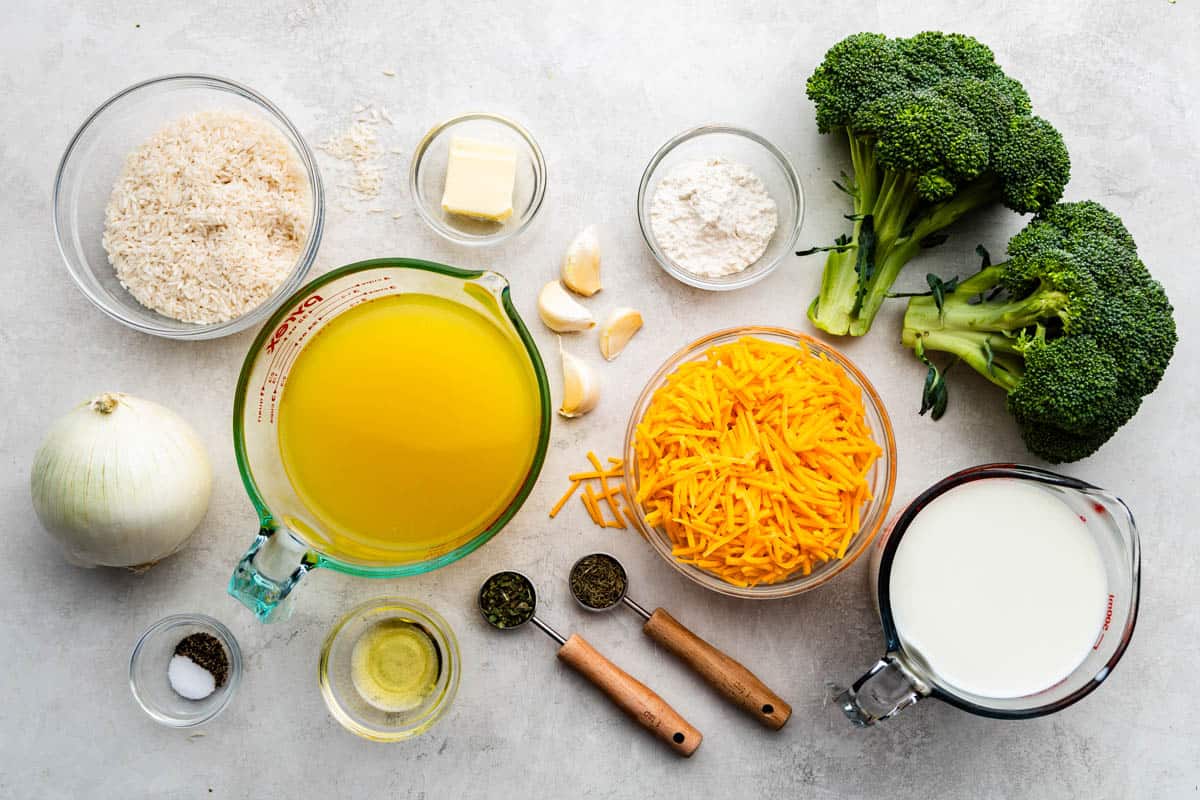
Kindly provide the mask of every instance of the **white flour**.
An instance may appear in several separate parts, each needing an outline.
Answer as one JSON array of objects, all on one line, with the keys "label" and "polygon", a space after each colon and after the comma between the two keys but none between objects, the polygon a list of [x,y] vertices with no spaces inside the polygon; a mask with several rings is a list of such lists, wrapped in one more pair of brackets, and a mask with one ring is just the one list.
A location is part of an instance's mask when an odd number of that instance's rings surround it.
[{"label": "white flour", "polygon": [[657,184],[650,206],[651,229],[658,245],[669,258],[688,272],[705,277],[718,277],[734,274],[747,268],[762,256],[777,227],[777,207],[760,178],[746,166],[718,158],[680,164]]}]

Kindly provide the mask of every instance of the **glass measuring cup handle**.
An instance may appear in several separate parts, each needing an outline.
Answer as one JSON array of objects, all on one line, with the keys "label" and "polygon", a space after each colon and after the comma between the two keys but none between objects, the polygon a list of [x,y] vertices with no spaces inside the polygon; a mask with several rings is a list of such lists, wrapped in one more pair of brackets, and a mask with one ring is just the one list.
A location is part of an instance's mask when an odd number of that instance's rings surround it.
[{"label": "glass measuring cup handle", "polygon": [[253,611],[258,619],[265,623],[284,621],[292,615],[290,593],[307,572],[317,566],[317,557],[303,545],[285,532],[263,527],[250,547],[237,564],[228,584],[228,593]]},{"label": "glass measuring cup handle", "polygon": [[850,721],[860,727],[868,727],[882,720],[891,718],[929,693],[929,689],[913,676],[893,654],[879,661],[850,687],[837,696],[837,702]]}]

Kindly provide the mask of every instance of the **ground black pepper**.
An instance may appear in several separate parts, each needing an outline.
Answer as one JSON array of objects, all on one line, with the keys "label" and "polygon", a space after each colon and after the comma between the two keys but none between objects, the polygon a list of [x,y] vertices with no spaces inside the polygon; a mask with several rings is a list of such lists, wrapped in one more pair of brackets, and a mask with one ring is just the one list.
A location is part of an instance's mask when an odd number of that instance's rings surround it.
[{"label": "ground black pepper", "polygon": [[177,644],[174,653],[188,658],[213,675],[216,687],[222,686],[227,679],[229,666],[228,656],[222,644],[216,637],[204,632],[197,632],[186,637]]}]

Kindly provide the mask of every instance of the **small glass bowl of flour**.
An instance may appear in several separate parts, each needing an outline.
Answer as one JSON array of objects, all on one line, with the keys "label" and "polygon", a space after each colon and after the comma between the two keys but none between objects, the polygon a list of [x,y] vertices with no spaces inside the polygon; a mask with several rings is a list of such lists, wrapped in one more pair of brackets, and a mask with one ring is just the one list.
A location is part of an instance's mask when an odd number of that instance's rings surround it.
[{"label": "small glass bowl of flour", "polygon": [[644,240],[664,270],[683,283],[707,290],[722,291],[746,287],[766,277],[795,247],[804,215],[803,191],[797,173],[784,152],[753,131],[730,126],[709,125],[690,129],[672,138],[656,152],[643,173],[638,193],[638,218]]}]

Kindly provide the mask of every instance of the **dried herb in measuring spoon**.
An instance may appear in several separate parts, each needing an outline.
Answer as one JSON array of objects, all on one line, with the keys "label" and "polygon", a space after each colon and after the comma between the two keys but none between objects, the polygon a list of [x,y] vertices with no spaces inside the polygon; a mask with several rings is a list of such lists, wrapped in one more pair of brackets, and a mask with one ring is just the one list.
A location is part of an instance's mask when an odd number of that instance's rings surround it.
[{"label": "dried herb in measuring spoon", "polygon": [[528,621],[534,615],[535,597],[531,582],[521,574],[509,571],[498,573],[490,578],[481,589],[479,597],[480,609],[489,623],[498,628],[504,629],[516,627]]},{"label": "dried herb in measuring spoon", "polygon": [[622,566],[615,558],[602,553],[594,553],[581,558],[572,568],[569,577],[570,590],[576,599],[586,607],[599,610],[610,608],[618,603],[626,593],[628,582],[627,576]]},{"label": "dried herb in measuring spoon", "polygon": [[640,605],[626,594],[628,583],[627,574],[617,558],[605,553],[593,553],[580,558],[573,566],[569,575],[569,587],[577,602],[588,610],[603,611],[624,603],[645,621],[643,632],[680,658],[728,699],[772,729],[780,729],[791,716],[791,707],[744,666],[689,630],[662,608],[658,608],[652,613]]},{"label": "dried herb in measuring spoon", "polygon": [[513,571],[495,573],[485,581],[478,594],[478,603],[481,614],[490,625],[497,628],[511,630],[530,622],[559,644],[558,658],[600,689],[623,711],[680,755],[689,757],[701,743],[703,736],[658,695],[608,660],[576,633],[566,638],[535,615],[536,595],[532,582],[525,576]]}]

